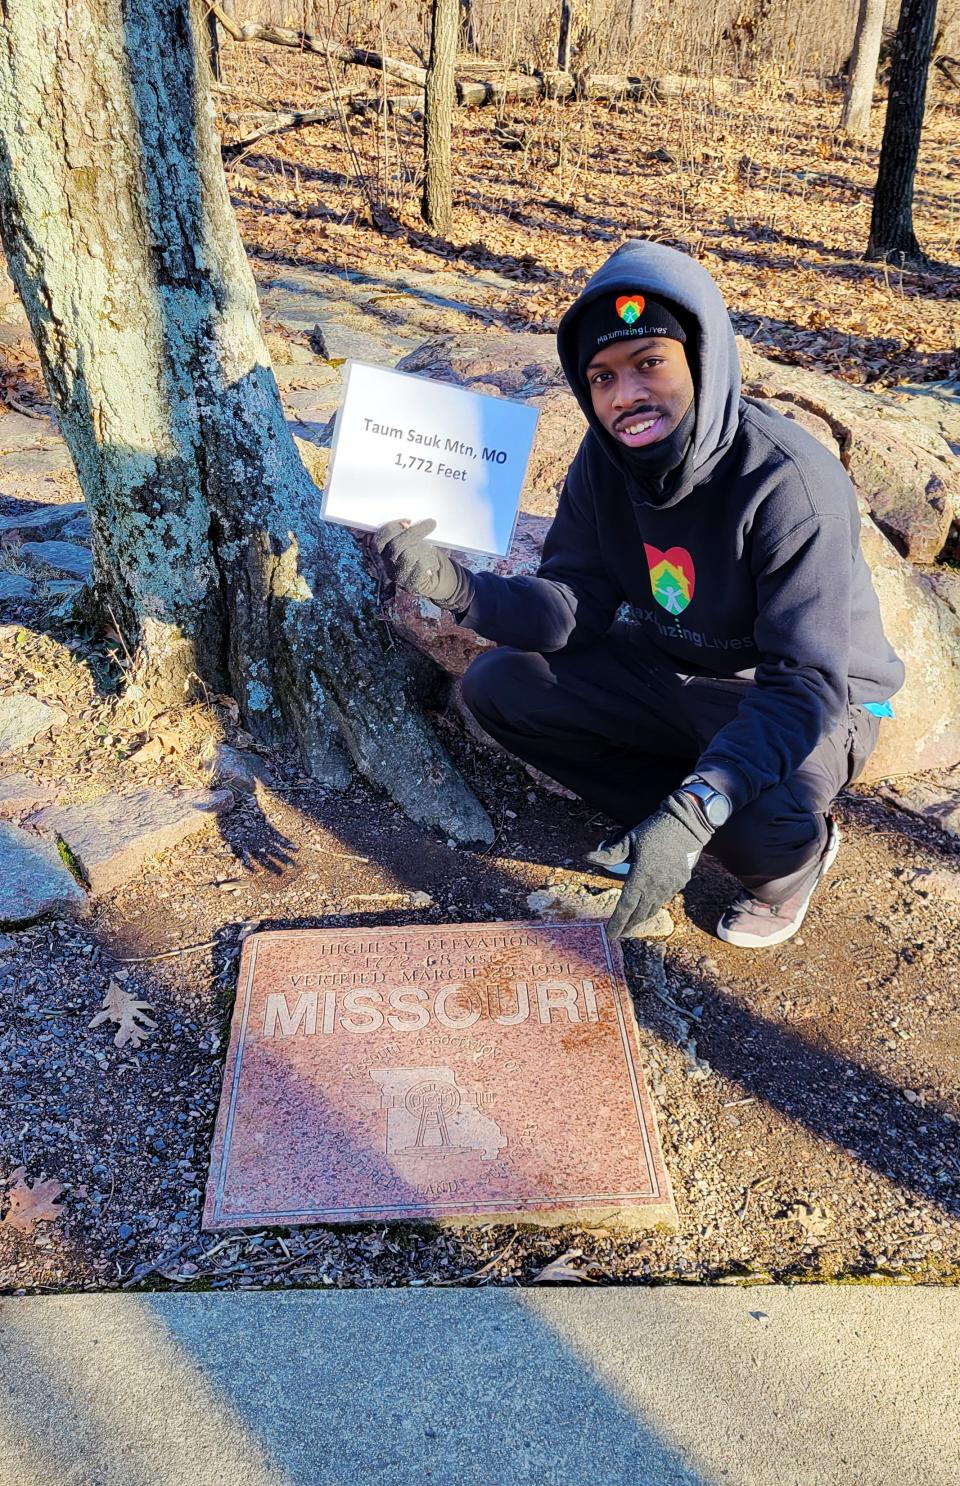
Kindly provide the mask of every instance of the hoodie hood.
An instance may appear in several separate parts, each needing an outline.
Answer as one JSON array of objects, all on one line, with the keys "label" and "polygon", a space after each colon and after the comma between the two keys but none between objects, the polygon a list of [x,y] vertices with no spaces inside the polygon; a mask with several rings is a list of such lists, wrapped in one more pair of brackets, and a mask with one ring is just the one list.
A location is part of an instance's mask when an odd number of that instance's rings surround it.
[{"label": "hoodie hood", "polygon": [[[731,445],[738,429],[741,381],[739,359],[727,310],[715,281],[697,262],[676,250],[657,243],[631,240],[619,248],[590,279],[582,293],[562,317],[558,331],[558,353],[565,376],[601,448],[624,478],[633,499],[663,506],[675,504],[713,468]],[[687,418],[673,436],[682,431],[684,448],[664,448],[663,454],[670,468],[657,472],[655,458],[646,467],[660,474],[660,489],[652,496],[649,482],[632,453],[611,436],[594,413],[589,388],[578,369],[578,320],[585,307],[604,295],[615,295],[639,290],[679,307],[685,324],[693,323],[694,333],[686,347],[695,389],[692,428]],[[650,455],[661,446],[650,445]]]}]

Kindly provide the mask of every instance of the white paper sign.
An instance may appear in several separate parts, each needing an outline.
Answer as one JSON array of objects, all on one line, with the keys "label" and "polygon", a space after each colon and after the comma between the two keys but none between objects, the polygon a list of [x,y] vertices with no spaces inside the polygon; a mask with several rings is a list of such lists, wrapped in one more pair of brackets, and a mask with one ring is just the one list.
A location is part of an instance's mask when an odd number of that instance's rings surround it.
[{"label": "white paper sign", "polygon": [[438,525],[430,540],[456,549],[501,556],[508,553],[539,411],[522,403],[475,393],[416,375],[350,362],[337,419],[328,480],[321,508],[323,518],[370,531],[391,520],[434,518]]}]

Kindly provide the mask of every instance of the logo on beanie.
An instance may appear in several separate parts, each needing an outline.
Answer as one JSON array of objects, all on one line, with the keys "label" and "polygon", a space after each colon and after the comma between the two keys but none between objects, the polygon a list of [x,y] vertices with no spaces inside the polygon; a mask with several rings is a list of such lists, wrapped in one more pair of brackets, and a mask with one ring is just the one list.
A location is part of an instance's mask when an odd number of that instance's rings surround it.
[{"label": "logo on beanie", "polygon": [[683,612],[692,600],[695,582],[695,571],[692,558],[687,550],[676,546],[664,552],[651,544],[644,543],[650,574],[651,588],[655,601],[670,614],[677,615]]},{"label": "logo on beanie", "polygon": [[628,326],[634,325],[642,316],[645,305],[644,297],[638,294],[617,297],[615,304],[615,308],[618,315]]}]

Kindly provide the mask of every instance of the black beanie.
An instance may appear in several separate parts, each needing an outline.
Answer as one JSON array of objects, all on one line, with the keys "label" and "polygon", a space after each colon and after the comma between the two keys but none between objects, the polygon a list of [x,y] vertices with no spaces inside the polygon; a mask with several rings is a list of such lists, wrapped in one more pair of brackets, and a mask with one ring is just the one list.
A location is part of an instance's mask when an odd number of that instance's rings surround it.
[{"label": "black beanie", "polygon": [[578,349],[578,369],[581,379],[595,354],[613,341],[657,336],[676,340],[685,345],[688,337],[675,311],[665,302],[638,291],[633,293],[605,294],[591,301],[578,316],[574,328]]}]

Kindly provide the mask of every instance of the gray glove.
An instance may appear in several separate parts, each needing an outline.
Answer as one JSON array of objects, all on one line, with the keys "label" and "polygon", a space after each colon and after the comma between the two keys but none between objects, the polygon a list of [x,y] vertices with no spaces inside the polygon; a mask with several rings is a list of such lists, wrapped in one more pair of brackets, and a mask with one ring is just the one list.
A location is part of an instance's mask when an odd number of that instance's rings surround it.
[{"label": "gray glove", "polygon": [[455,561],[444,550],[425,539],[436,527],[435,520],[427,519],[411,525],[399,520],[386,523],[373,534],[372,541],[390,576],[398,586],[443,608],[462,614],[469,608],[473,597],[473,579],[471,573]]},{"label": "gray glove", "polygon": [[703,849],[713,835],[713,828],[707,823],[694,798],[683,790],[677,790],[648,818],[614,841],[602,845],[586,857],[587,861],[608,870],[629,859],[630,867],[619,901],[607,927],[610,938],[621,938],[629,930],[652,916],[686,885]]}]

